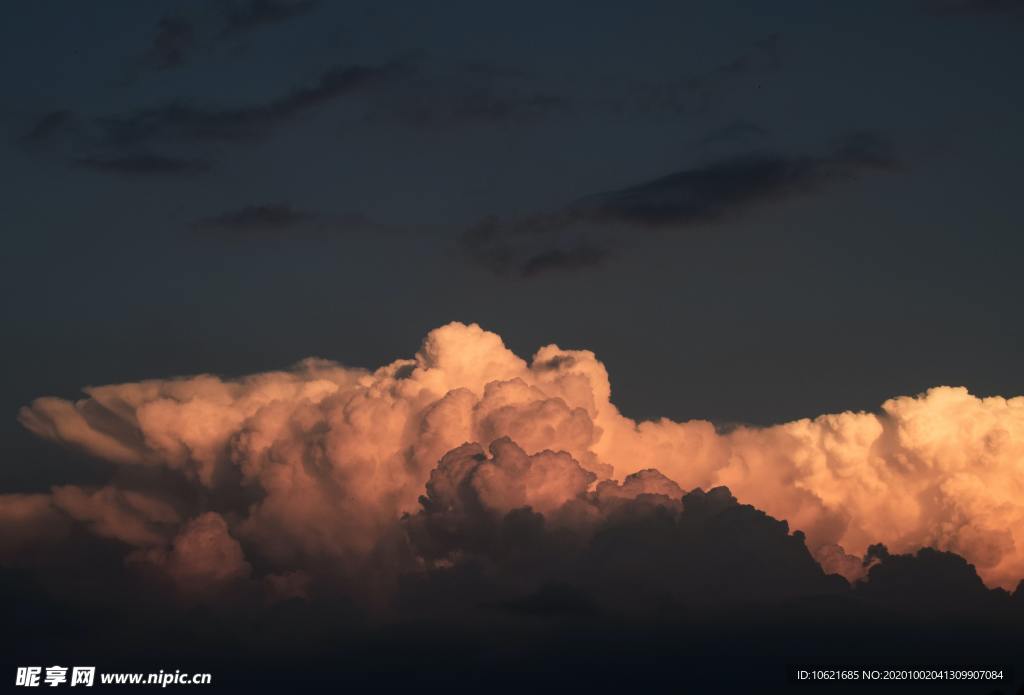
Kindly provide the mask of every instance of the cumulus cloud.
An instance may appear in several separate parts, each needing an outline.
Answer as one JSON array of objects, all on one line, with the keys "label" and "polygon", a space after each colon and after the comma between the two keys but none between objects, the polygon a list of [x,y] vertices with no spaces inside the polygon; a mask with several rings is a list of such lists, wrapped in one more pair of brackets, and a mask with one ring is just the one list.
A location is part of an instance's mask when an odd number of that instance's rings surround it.
[{"label": "cumulus cloud", "polygon": [[249,575],[251,567],[245,559],[240,545],[229,533],[228,526],[223,517],[214,512],[206,512],[188,522],[174,538],[169,549],[157,548],[132,556],[132,561],[150,563],[166,571],[175,582],[186,591],[203,593],[211,591]]},{"label": "cumulus cloud", "polygon": [[[531,458],[505,439],[499,441],[488,458],[473,445],[459,449],[440,468],[455,468],[457,485],[440,491],[432,485],[422,511],[406,520],[414,547],[435,571],[411,575],[415,603],[451,602],[452,588],[478,592],[474,602],[517,614],[612,613],[649,617],[677,611],[686,614],[745,603],[781,602],[798,597],[839,595],[847,588],[843,579],[825,574],[807,551],[800,533],[791,534],[788,525],[736,500],[725,487],[679,495],[679,487],[656,471],[635,472],[621,484],[605,480],[591,494],[580,489],[579,469],[545,451]],[[507,509],[522,481],[537,475],[534,466],[543,466],[544,514],[527,505]],[[480,487],[475,476],[506,467],[518,469],[519,475],[496,476]],[[497,495],[487,488],[493,485],[505,493]]]},{"label": "cumulus cloud", "polygon": [[[289,369],[228,380],[208,375],[88,388],[82,401],[42,397],[20,411],[20,422],[37,435],[75,448],[127,470],[164,472],[176,485],[112,484],[95,490],[58,486],[50,494],[0,496],[5,542],[14,553],[21,539],[73,524],[117,543],[182,586],[254,581],[279,596],[310,596],[324,586],[362,585],[386,594],[405,576],[457,568],[473,559],[515,567],[547,585],[585,585],[600,599],[608,585],[588,583],[588,576],[660,571],[695,591],[732,572],[774,585],[768,596],[787,596],[787,582],[808,593],[834,591],[826,572],[857,580],[873,571],[862,559],[873,544],[884,543],[894,557],[928,547],[961,555],[990,587],[1014,588],[1024,572],[1024,398],[975,397],[962,388],[943,387],[886,401],[878,412],[843,412],[763,428],[738,426],[723,434],[710,421],[633,421],[614,407],[607,370],[592,352],[547,345],[526,361],[506,348],[499,336],[472,325],[453,323],[430,332],[416,355],[369,371],[311,358]],[[668,570],[688,554],[705,559],[687,569]]]},{"label": "cumulus cloud", "polygon": [[133,490],[125,490],[112,486],[106,486],[97,490],[89,490],[76,486],[61,486],[53,489],[52,494],[53,505],[75,520],[88,526],[97,536],[111,538],[132,546],[146,546],[160,544],[168,534],[161,533],[160,526],[165,528],[179,521],[178,513],[170,504]]},{"label": "cumulus cloud", "polygon": [[67,537],[70,531],[68,519],[54,505],[52,496],[47,494],[0,494],[0,525],[5,531],[0,537],[0,562],[6,566],[16,567],[33,558],[32,551],[39,546],[48,546]]}]

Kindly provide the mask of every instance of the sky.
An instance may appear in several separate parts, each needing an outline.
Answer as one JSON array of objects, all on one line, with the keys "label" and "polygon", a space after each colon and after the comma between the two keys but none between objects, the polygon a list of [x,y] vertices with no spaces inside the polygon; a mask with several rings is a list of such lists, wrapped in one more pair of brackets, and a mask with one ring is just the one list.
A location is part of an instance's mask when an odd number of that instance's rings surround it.
[{"label": "sky", "polygon": [[[1024,205],[1016,184],[1024,147],[1021,133],[1024,5],[1016,0],[894,0],[848,4],[795,1],[425,3],[244,0],[90,4],[44,0],[21,5],[0,27],[2,218],[9,250],[0,261],[5,364],[0,410],[0,493],[44,495],[55,485],[103,485],[125,456],[90,437],[111,425],[30,404],[42,396],[75,401],[89,385],[130,384],[112,395],[140,410],[130,383],[209,373],[221,384],[316,358],[369,371],[419,353],[417,368],[440,369],[448,386],[487,383],[430,362],[430,332],[453,321],[478,326],[526,361],[544,345],[596,354],[594,398],[632,421],[708,421],[715,447],[794,451],[772,437],[794,433],[793,420],[852,411],[837,432],[889,431],[940,400],[1002,423],[1024,388],[1018,277]],[[855,544],[858,562],[874,541],[902,554],[933,544],[976,562],[988,584],[1013,590],[1016,564],[984,565],[987,551],[1005,541],[990,535],[931,537],[899,520],[880,521],[857,494],[832,499],[832,483],[807,477],[826,509],[758,491],[759,478],[678,474],[679,492],[722,484],[774,518],[807,521],[811,554],[822,563],[818,542]],[[936,451],[916,434],[878,455],[889,465]],[[607,438],[569,449],[585,470],[604,476],[586,457],[611,455]],[[981,494],[955,508],[969,523],[998,502]],[[412,506],[444,449],[402,491]],[[599,409],[587,421],[609,433],[622,424]],[[537,361],[520,377],[544,391],[544,367]],[[447,354],[474,355],[478,338],[459,338]],[[250,410],[236,391],[217,417]],[[987,483],[1012,480],[1012,456],[1000,449],[1005,465]],[[829,524],[841,506],[853,519],[838,536]],[[233,533],[235,502],[218,499]],[[319,378],[303,366],[290,373],[302,384]],[[480,353],[511,358],[482,337]],[[964,425],[965,451],[983,436]],[[181,421],[153,429],[177,438]],[[611,397],[595,386],[606,368]],[[120,408],[90,392],[92,406]],[[204,512],[193,490],[188,513]]]},{"label": "sky", "polygon": [[[478,321],[527,353],[548,342],[592,349],[612,366],[618,399],[631,415],[771,423],[844,408],[873,409],[885,398],[941,384],[962,385],[981,395],[1022,392],[1014,274],[1022,214],[1013,176],[1024,145],[1015,127],[1021,104],[1018,10],[981,3],[880,3],[839,8],[817,3],[582,4],[536,5],[299,3],[288,13],[244,13],[208,3],[105,3],[101,8],[43,2],[25,7],[4,29],[6,226],[12,234],[3,274],[9,357],[8,411],[43,393],[70,396],[82,385],[197,372],[232,374],[281,367],[312,354],[366,367],[413,349],[424,332],[449,320]],[[710,208],[652,228],[636,218],[577,225],[597,253],[580,253],[574,237],[551,229],[507,243],[527,246],[501,275],[467,239],[481,222],[554,214],[585,198],[748,157],[827,157],[842,139],[871,137],[887,162],[780,185],[772,172],[754,173],[750,191],[695,190]],[[363,81],[300,100],[332,71],[366,70]],[[161,110],[173,105],[220,123],[181,125]],[[531,255],[566,255],[522,278]],[[275,222],[258,211],[283,212]]]}]

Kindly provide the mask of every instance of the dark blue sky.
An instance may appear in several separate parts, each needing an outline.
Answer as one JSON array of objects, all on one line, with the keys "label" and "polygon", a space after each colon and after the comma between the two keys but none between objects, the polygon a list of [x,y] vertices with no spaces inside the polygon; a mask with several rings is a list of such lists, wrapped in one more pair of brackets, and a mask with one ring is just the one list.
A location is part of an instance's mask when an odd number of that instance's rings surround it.
[{"label": "dark blue sky", "polygon": [[843,409],[875,408],[884,398],[942,384],[965,385],[978,394],[1024,394],[1019,272],[1024,214],[1020,185],[1024,5],[1018,2],[894,0],[862,3],[716,1],[703,3],[134,3],[24,2],[0,27],[3,79],[3,222],[8,247],[1,270],[5,335],[5,488],[31,488],[49,483],[48,464],[14,422],[17,407],[40,395],[72,396],[84,385],[199,372],[230,375],[282,367],[311,354],[369,367],[412,353],[428,329],[451,320],[480,322],[525,356],[547,342],[594,350],[610,369],[615,400],[628,415],[769,423]]}]

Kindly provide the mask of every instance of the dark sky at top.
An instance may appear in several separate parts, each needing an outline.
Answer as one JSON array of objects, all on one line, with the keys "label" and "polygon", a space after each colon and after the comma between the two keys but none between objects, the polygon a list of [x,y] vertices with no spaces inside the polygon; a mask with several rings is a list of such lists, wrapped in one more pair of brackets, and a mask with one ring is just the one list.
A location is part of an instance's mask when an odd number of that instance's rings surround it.
[{"label": "dark sky at top", "polygon": [[0,28],[3,104],[2,291],[6,374],[2,401],[5,490],[30,489],[52,483],[50,465],[15,423],[16,408],[41,395],[72,397],[85,385],[200,372],[234,375],[283,367],[312,354],[367,368],[413,353],[428,329],[452,320],[480,322],[523,356],[548,343],[594,350],[610,369],[615,400],[629,416],[769,423],[838,410],[876,408],[885,398],[942,384],[963,385],[978,395],[1024,393],[1019,272],[1024,214],[1020,185],[1024,4],[986,0],[888,0],[884,2],[500,3],[264,2],[31,2],[9,7]]}]

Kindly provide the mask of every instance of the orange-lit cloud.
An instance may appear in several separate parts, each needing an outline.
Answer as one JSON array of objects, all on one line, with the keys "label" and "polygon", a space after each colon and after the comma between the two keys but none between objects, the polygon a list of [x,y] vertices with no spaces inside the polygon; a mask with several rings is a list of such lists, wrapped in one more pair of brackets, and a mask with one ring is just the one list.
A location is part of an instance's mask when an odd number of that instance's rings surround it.
[{"label": "orange-lit cloud", "polygon": [[124,467],[168,471],[188,483],[174,488],[56,488],[50,495],[0,495],[5,556],[20,547],[11,538],[49,533],[60,523],[84,524],[92,533],[137,548],[132,558],[162,570],[181,585],[219,584],[255,576],[283,596],[307,594],[311,575],[328,565],[352,576],[381,561],[384,545],[397,555],[394,563],[417,562],[417,549],[402,540],[402,517],[440,506],[468,514],[505,513],[527,505],[553,523],[577,527],[609,510],[615,499],[653,495],[677,501],[685,490],[726,485],[740,501],[756,506],[806,534],[807,545],[826,569],[857,579],[866,547],[880,541],[899,554],[927,546],[956,552],[972,562],[988,585],[1013,588],[1024,575],[1024,398],[976,398],[961,388],[937,387],[920,396],[890,399],[877,413],[845,412],[763,428],[740,427],[722,435],[709,421],[633,421],[613,406],[608,373],[592,352],[545,346],[528,363],[507,349],[499,337],[476,326],[453,323],[430,332],[415,358],[399,360],[371,372],[311,358],[288,371],[259,374],[236,380],[202,376],[90,388],[81,402],[42,397],[21,411],[20,420],[30,431]]}]

